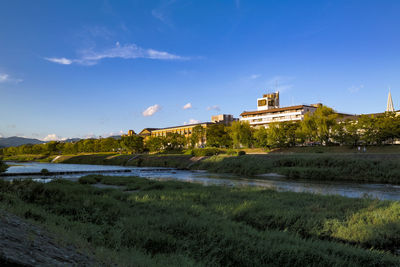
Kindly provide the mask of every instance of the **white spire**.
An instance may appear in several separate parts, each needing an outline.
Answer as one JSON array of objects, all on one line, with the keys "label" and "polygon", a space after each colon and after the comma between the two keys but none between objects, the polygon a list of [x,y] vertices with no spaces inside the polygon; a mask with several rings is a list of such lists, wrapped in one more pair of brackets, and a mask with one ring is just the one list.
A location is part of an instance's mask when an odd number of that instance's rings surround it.
[{"label": "white spire", "polygon": [[392,112],[396,111],[394,109],[391,93],[389,88],[389,91],[387,105],[386,112]]}]

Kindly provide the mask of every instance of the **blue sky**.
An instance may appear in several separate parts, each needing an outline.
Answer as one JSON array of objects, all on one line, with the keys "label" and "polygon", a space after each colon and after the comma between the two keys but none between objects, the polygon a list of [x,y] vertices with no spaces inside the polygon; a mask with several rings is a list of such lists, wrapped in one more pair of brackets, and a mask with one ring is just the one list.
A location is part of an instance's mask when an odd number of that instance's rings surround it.
[{"label": "blue sky", "polygon": [[212,115],[226,113],[238,116],[243,110],[256,110],[256,99],[264,93],[281,90],[281,106],[321,102],[342,112],[353,113],[371,113],[385,111],[388,91],[390,86],[396,110],[400,105],[400,1],[230,1],[36,1],[0,1],[0,135],[4,137],[17,135],[48,140],[73,137],[108,136],[132,129],[137,132],[146,127],[164,127],[198,121],[209,121]]}]

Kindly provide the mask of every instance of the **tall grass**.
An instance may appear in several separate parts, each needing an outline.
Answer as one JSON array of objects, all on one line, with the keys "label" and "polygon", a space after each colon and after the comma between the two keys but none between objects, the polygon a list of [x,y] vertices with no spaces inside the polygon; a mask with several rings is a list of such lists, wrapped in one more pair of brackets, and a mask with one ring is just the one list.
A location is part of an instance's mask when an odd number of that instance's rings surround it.
[{"label": "tall grass", "polygon": [[213,172],[220,172],[233,173],[245,175],[253,175],[271,172],[276,172],[284,175],[290,178],[299,179],[336,180],[348,180],[366,182],[375,182],[400,184],[400,158],[391,159],[375,157],[367,158],[362,158],[355,156],[309,155],[305,155],[248,155],[239,157],[219,156],[210,157],[194,165],[193,168],[209,170]]},{"label": "tall grass", "polygon": [[[30,181],[0,182],[0,206],[46,226],[54,231],[66,234],[74,244],[94,250],[100,263],[110,265],[113,261],[120,265],[167,265],[202,266],[206,265],[227,266],[257,266],[261,265],[286,266],[324,265],[331,266],[399,266],[400,259],[388,253],[364,249],[342,243],[357,244],[366,248],[377,247],[383,249],[396,248],[398,225],[392,223],[399,221],[399,204],[394,202],[382,202],[366,199],[352,199],[330,196],[319,196],[310,194],[284,193],[256,188],[228,188],[213,186],[207,187],[175,181],[161,182],[134,177],[87,176],[76,183],[60,180],[45,184]],[[376,223],[370,218],[376,213],[385,219],[379,220],[379,231],[373,236],[366,229],[364,239],[358,235],[345,235],[346,231],[352,232],[353,227],[360,232]],[[99,183],[123,185],[132,193],[127,193],[119,190],[94,188],[88,184]],[[387,235],[394,235],[391,241],[385,241]]]}]

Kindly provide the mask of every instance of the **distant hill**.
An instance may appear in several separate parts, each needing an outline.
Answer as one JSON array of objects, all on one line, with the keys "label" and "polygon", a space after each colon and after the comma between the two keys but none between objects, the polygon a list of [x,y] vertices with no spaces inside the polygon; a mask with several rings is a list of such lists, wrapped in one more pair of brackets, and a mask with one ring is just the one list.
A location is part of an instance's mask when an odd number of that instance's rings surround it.
[{"label": "distant hill", "polygon": [[7,147],[18,146],[26,144],[41,144],[46,142],[36,139],[26,138],[22,137],[12,136],[14,137],[0,138],[0,147]]}]

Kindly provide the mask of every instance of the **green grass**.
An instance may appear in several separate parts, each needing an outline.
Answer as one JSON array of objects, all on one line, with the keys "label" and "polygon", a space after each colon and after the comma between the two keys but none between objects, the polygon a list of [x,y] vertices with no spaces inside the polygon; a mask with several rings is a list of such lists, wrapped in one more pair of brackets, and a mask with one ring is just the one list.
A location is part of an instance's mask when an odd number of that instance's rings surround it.
[{"label": "green grass", "polygon": [[281,155],[247,155],[239,157],[232,157],[224,155],[210,157],[193,165],[192,168],[199,169],[208,170],[212,172],[228,173],[232,173],[249,176],[271,172],[276,172],[293,179],[303,179],[349,181],[387,183],[400,184],[400,157],[387,155],[345,155],[303,154]]},{"label": "green grass", "polygon": [[199,159],[185,154],[173,155],[166,154],[156,155],[127,155],[104,153],[106,154],[70,155],[62,156],[56,160],[60,163],[89,164],[129,166],[150,167],[166,167],[182,169],[194,169],[207,170],[212,172],[229,173],[250,176],[271,172],[282,174],[289,178],[296,179],[330,180],[385,183],[400,184],[400,154],[385,154],[341,153],[299,153],[285,154],[273,153],[261,155],[249,155],[235,156],[224,154],[213,156],[197,161]]},{"label": "green grass", "polygon": [[[379,250],[394,250],[399,247],[400,207],[399,202],[379,201],[368,199],[351,199],[335,196],[324,196],[275,191],[249,187],[229,188],[214,186],[207,187],[175,181],[161,182],[134,177],[112,177],[91,175],[80,179],[79,183],[60,180],[45,184],[28,181],[0,182],[0,207],[43,225],[57,233],[86,252],[93,252],[100,264],[129,266],[258,266],[262,265],[289,266],[321,265],[330,266],[400,266],[400,257]],[[120,190],[95,188],[90,185],[97,182],[125,186],[127,190],[137,190],[131,194]]]},{"label": "green grass", "polygon": [[[302,147],[294,147],[275,149],[274,148],[273,153],[326,153],[355,154],[360,153],[357,147],[351,146],[306,146]],[[366,153],[387,154],[396,154],[400,153],[400,145],[384,145],[380,146],[366,146]],[[363,146],[360,146],[362,151]]]}]

